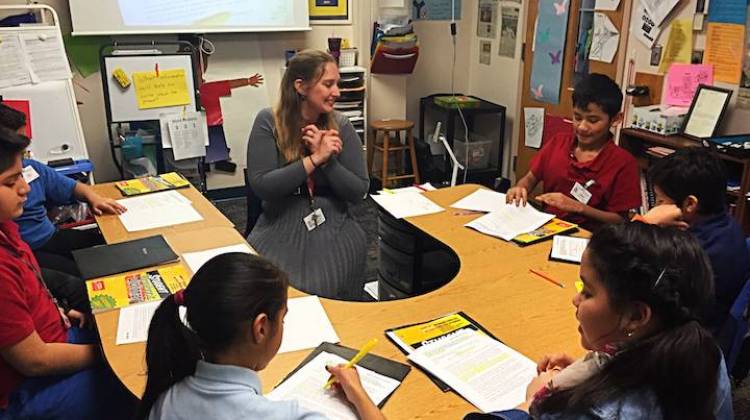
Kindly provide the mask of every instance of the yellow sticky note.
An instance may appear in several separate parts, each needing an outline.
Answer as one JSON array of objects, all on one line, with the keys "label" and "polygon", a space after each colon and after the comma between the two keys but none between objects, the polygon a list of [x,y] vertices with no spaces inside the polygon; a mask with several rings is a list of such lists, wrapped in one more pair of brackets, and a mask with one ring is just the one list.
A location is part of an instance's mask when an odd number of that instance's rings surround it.
[{"label": "yellow sticky note", "polygon": [[659,71],[664,74],[669,68],[672,63],[684,63],[689,64],[691,59],[692,49],[692,19],[679,19],[674,21],[671,25],[669,36],[660,64]]},{"label": "yellow sticky note", "polygon": [[703,64],[714,64],[714,80],[735,84],[739,83],[741,79],[743,54],[738,53],[744,49],[745,31],[745,26],[736,24],[714,23],[709,23]]},{"label": "yellow sticky note", "polygon": [[175,106],[190,104],[190,95],[186,75],[184,69],[166,69],[158,72],[158,77],[156,71],[138,72],[133,73],[133,79],[135,87],[135,91],[139,109],[148,109]]}]

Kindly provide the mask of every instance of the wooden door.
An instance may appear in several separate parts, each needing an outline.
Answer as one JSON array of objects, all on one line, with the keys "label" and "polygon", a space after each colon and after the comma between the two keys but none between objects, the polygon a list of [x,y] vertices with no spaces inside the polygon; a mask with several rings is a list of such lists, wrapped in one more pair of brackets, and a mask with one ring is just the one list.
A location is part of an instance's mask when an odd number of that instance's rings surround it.
[{"label": "wooden door", "polygon": [[[538,10],[540,3],[545,7],[553,7],[553,2],[561,3],[557,0],[531,0],[527,8],[523,54],[524,59],[523,68],[523,78],[521,94],[520,133],[516,156],[514,160],[514,169],[517,181],[528,172],[531,158],[540,150],[525,146],[525,131],[523,113],[523,107],[539,107],[545,109],[545,115],[556,115],[572,120],[572,97],[574,74],[574,64],[580,17],[581,13],[595,13],[590,9],[581,7],[588,0],[570,0],[570,8],[567,29],[567,34],[563,56],[560,99],[558,104],[550,104],[535,100],[531,92],[530,84],[534,55],[532,48]],[[628,23],[632,0],[621,0],[617,11],[596,11],[606,15],[619,30],[620,34],[620,43],[614,59],[612,63],[589,61],[589,72],[605,74],[617,81],[622,77],[624,59],[628,30],[622,23]],[[592,5],[594,0],[589,0]],[[545,132],[545,137],[550,134]]]}]

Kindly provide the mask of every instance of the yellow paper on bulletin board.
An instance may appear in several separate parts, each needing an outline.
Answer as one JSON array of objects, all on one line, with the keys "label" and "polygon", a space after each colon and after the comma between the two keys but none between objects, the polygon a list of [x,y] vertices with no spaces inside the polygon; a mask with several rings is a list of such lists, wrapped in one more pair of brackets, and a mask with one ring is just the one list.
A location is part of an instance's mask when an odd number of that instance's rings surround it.
[{"label": "yellow paper on bulletin board", "polygon": [[309,6],[309,16],[314,19],[316,18],[335,19],[346,19],[348,16],[348,0],[340,0],[333,2],[328,5],[315,0],[308,0]]},{"label": "yellow paper on bulletin board", "polygon": [[703,62],[705,64],[713,64],[714,68],[714,80],[734,84],[739,83],[741,78],[743,54],[738,53],[744,49],[745,29],[743,25],[719,23],[709,23]]},{"label": "yellow paper on bulletin board", "polygon": [[138,72],[133,73],[133,78],[137,103],[139,109],[147,109],[185,105],[190,104],[190,94],[188,90],[186,75],[184,69],[168,69],[159,71],[158,77],[156,71]]},{"label": "yellow paper on bulletin board", "polygon": [[689,64],[691,60],[692,46],[692,19],[674,20],[670,27],[670,31],[669,35],[660,64],[659,69],[659,73],[666,73],[672,63],[682,63]]}]

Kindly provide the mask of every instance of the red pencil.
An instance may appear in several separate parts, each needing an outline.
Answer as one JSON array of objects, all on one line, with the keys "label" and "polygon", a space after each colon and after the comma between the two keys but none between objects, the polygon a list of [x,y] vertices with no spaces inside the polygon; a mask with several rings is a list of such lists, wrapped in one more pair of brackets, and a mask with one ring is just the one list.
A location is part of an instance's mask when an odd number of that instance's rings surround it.
[{"label": "red pencil", "polygon": [[531,273],[535,274],[544,279],[564,289],[565,285],[556,280],[552,278],[546,274],[531,268],[529,270]]},{"label": "red pencil", "polygon": [[428,191],[428,190],[420,185],[415,183],[416,184],[413,184],[414,187],[422,191]]}]

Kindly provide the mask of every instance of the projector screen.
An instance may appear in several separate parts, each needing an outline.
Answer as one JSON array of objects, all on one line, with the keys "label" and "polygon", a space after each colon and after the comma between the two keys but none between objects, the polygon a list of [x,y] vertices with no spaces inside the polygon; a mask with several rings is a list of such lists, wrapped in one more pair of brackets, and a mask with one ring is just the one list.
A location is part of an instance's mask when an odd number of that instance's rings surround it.
[{"label": "projector screen", "polygon": [[73,35],[135,34],[241,32],[296,31],[309,29],[308,0],[69,0],[73,26]]}]

